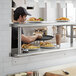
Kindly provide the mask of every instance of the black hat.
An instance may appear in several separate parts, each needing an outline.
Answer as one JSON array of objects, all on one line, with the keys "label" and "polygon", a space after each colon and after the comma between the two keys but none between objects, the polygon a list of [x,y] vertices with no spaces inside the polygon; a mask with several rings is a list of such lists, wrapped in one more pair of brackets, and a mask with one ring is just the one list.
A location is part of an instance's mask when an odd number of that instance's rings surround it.
[{"label": "black hat", "polygon": [[31,13],[30,15],[24,7],[18,7],[14,12],[14,13],[23,14],[31,16]]}]

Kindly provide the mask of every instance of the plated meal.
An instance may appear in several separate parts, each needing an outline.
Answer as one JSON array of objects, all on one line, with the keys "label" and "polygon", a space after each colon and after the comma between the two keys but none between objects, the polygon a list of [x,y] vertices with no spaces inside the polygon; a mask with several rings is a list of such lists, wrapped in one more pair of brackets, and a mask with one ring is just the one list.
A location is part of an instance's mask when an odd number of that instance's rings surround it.
[{"label": "plated meal", "polygon": [[40,47],[38,46],[32,45],[34,44],[24,44],[23,43],[22,48],[26,50],[27,49],[30,51],[38,50],[39,48],[50,49],[52,49],[56,47],[50,42],[42,42],[41,40],[40,45]]},{"label": "plated meal", "polygon": [[55,47],[52,43],[48,42],[40,42],[40,47],[43,48],[48,49],[55,48]]},{"label": "plated meal", "polygon": [[22,48],[30,50],[37,50],[41,47],[36,46],[32,44],[24,44],[23,43]]},{"label": "plated meal", "polygon": [[30,17],[27,21],[31,23],[40,23],[45,20],[42,18],[40,18]]},{"label": "plated meal", "polygon": [[58,22],[68,22],[69,20],[70,19],[65,17],[61,17],[55,20]]}]

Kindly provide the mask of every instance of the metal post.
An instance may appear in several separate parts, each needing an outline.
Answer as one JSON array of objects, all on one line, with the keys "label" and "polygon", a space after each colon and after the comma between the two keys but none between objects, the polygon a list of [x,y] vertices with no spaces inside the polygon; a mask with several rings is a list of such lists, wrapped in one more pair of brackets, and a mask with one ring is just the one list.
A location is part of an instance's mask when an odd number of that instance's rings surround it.
[{"label": "metal post", "polygon": [[57,26],[57,32],[59,35],[59,27],[61,26]]},{"label": "metal post", "polygon": [[21,27],[18,27],[18,54],[21,54]]},{"label": "metal post", "polygon": [[67,26],[66,24],[66,37],[68,37]]},{"label": "metal post", "polygon": [[71,33],[70,42],[70,46],[73,47],[73,25],[71,25]]}]

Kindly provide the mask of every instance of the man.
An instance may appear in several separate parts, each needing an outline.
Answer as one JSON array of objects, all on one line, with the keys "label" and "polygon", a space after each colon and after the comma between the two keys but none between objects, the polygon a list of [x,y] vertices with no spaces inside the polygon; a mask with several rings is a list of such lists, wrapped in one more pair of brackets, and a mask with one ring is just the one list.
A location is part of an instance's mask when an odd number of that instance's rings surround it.
[{"label": "man", "polygon": [[[22,7],[18,7],[14,12],[14,23],[18,24],[19,22],[19,24],[24,22],[26,20],[26,16],[29,15],[30,15],[26,10],[26,9]],[[23,34],[23,30],[20,32],[22,32],[21,39],[22,42],[26,43],[30,43],[34,41],[38,38],[41,38],[43,36],[41,34],[37,34],[33,36],[26,36]],[[12,48],[17,48],[18,46],[18,28],[16,27],[12,27]]]}]

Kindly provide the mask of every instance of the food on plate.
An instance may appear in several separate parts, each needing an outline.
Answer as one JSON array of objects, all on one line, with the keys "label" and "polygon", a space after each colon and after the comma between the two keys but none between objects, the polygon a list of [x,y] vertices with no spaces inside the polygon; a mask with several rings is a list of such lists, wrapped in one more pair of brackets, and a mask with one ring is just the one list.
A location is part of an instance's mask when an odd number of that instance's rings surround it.
[{"label": "food on plate", "polygon": [[39,21],[41,20],[34,17],[32,17],[27,20],[29,21]]},{"label": "food on plate", "polygon": [[35,32],[43,32],[47,30],[47,27],[43,27],[35,29]]},{"label": "food on plate", "polygon": [[31,17],[26,21],[43,21],[45,19],[39,18]]},{"label": "food on plate", "polygon": [[52,43],[48,42],[40,42],[40,46],[43,47],[54,47],[54,45]]},{"label": "food on plate", "polygon": [[38,38],[36,39],[42,39],[43,35],[43,32],[34,32],[33,35],[37,35],[38,33]]},{"label": "food on plate", "polygon": [[44,21],[44,19],[42,18],[37,18],[41,20],[39,21]]},{"label": "food on plate", "polygon": [[59,18],[55,20],[68,20],[70,19],[65,17],[61,17]]},{"label": "food on plate", "polygon": [[24,44],[23,43],[22,48],[27,49],[35,49],[39,48],[39,47],[32,44]]},{"label": "food on plate", "polygon": [[36,28],[35,31],[37,34],[38,32],[41,33],[43,35],[47,35],[47,27],[42,27],[40,28]]},{"label": "food on plate", "polygon": [[28,49],[36,49],[40,47],[34,46],[29,46]]},{"label": "food on plate", "polygon": [[[37,34],[41,34],[43,37],[43,32],[35,32],[32,34],[36,35]],[[41,38],[42,38],[42,37],[41,36]]]}]

